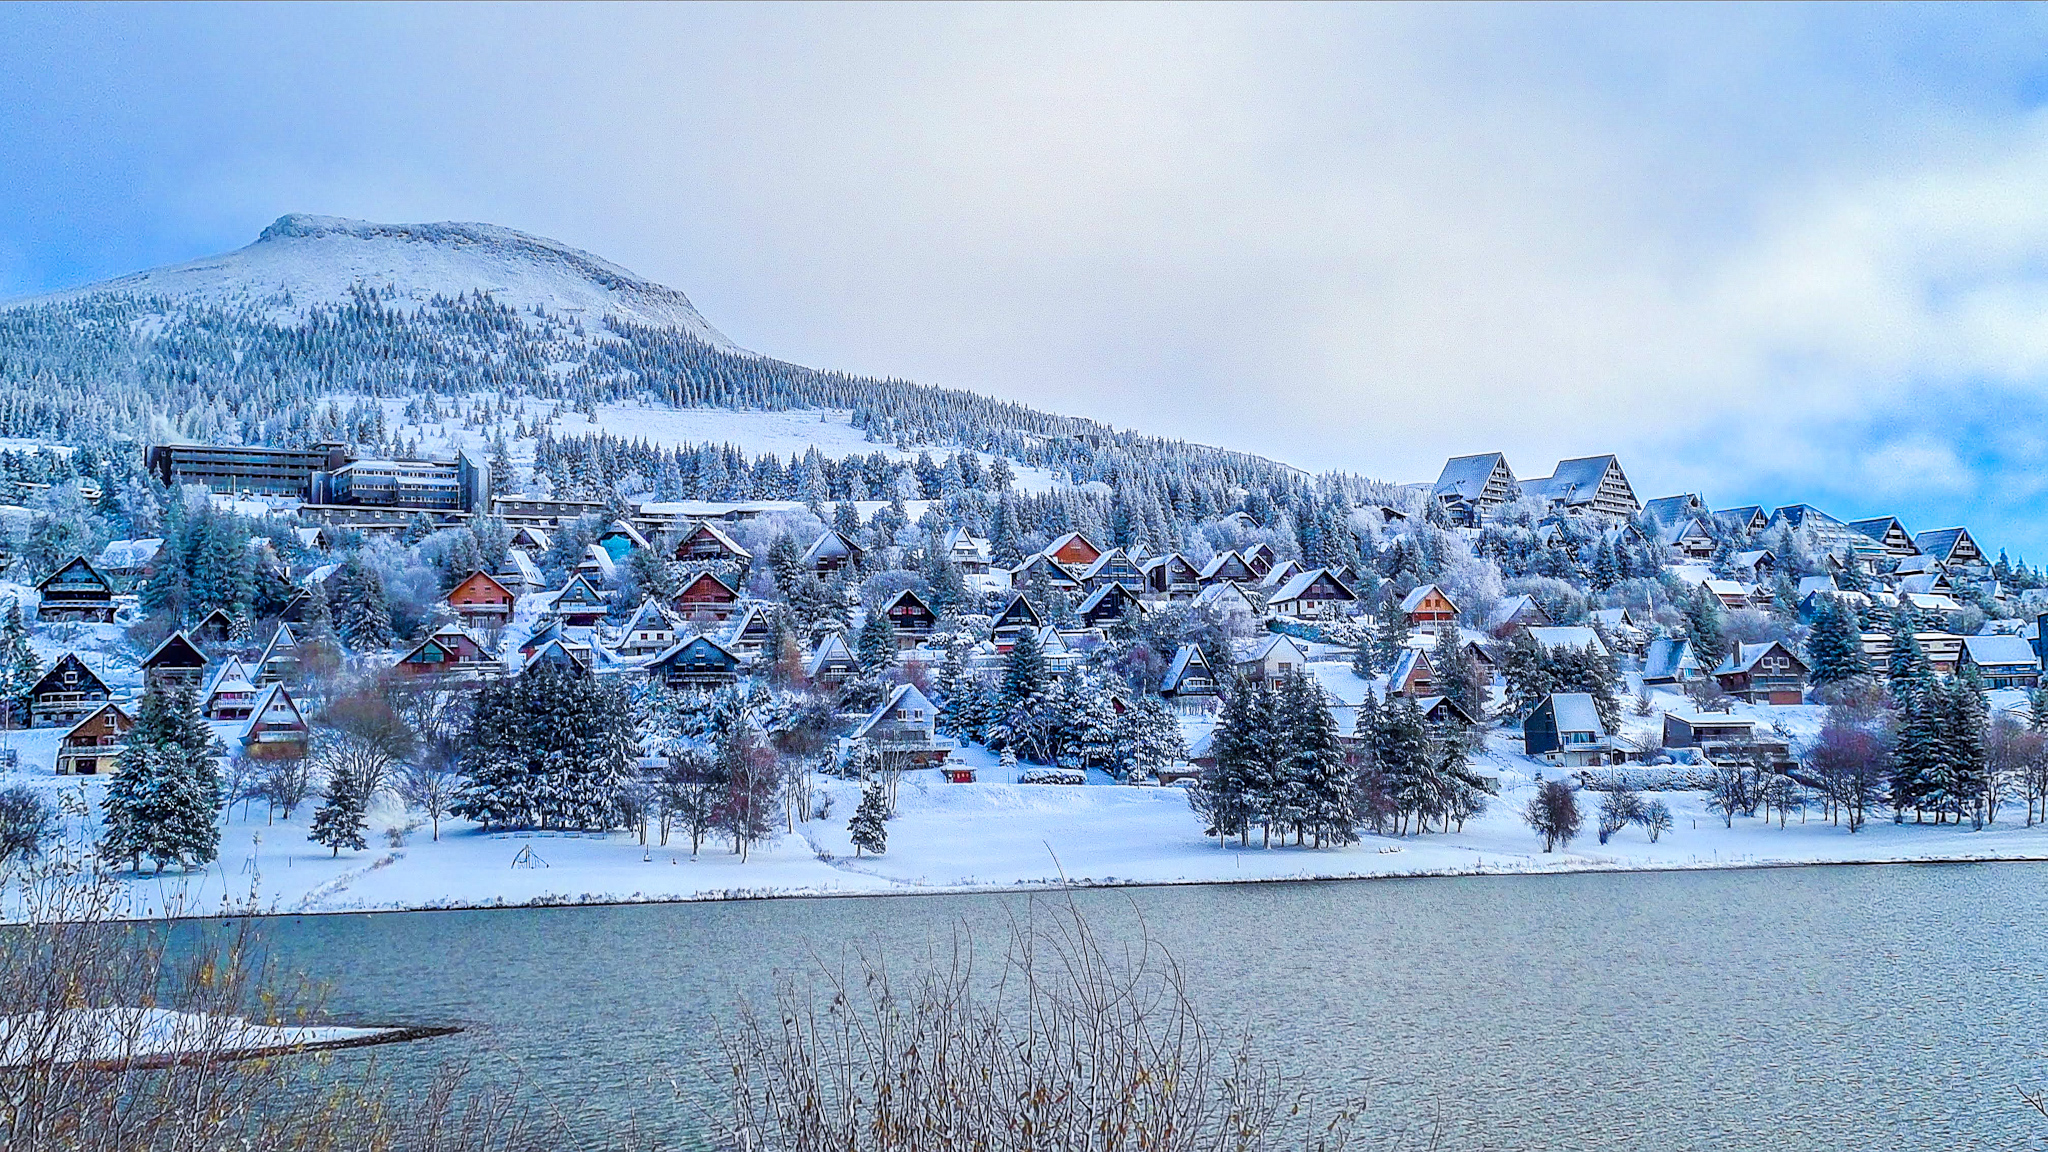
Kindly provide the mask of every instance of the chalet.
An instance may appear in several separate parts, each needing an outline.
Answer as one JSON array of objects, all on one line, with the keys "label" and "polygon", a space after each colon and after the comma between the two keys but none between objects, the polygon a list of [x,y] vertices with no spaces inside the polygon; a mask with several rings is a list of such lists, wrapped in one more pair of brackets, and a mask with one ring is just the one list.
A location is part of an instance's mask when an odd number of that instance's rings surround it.
[{"label": "chalet", "polygon": [[154,569],[154,562],[164,543],[162,538],[120,539],[108,543],[94,560],[94,566],[102,576],[118,589],[131,590],[147,579]]},{"label": "chalet", "polygon": [[616,652],[621,656],[638,657],[653,655],[668,650],[677,642],[678,636],[674,622],[654,599],[645,599],[623,626],[618,636]]},{"label": "chalet", "polygon": [[1260,589],[1268,591],[1282,586],[1296,575],[1306,570],[1302,564],[1295,560],[1290,559],[1280,561],[1260,576],[1257,584]]},{"label": "chalet", "polygon": [[526,552],[529,556],[543,554],[551,550],[553,546],[551,534],[539,527],[528,525],[522,525],[512,529],[510,540],[510,547]]},{"label": "chalet", "polygon": [[1257,577],[1241,554],[1235,551],[1227,551],[1214,556],[1199,575],[1199,582],[1206,587],[1221,583],[1243,584],[1256,582]]},{"label": "chalet", "polygon": [[595,543],[586,545],[582,559],[576,564],[573,572],[597,584],[610,586],[616,583],[619,571],[618,562],[603,548]]},{"label": "chalet", "polygon": [[610,609],[608,600],[584,575],[577,574],[554,596],[549,610],[557,620],[569,627],[592,627],[605,617]]},{"label": "chalet", "polygon": [[830,632],[821,638],[805,664],[805,676],[813,684],[835,689],[858,673],[858,663],[839,632]]},{"label": "chalet", "polygon": [[1641,510],[1641,505],[1613,454],[1560,461],[1550,477],[1522,482],[1524,490],[1542,500],[1549,509],[1573,515],[1592,514],[1618,521],[1629,521]]},{"label": "chalet", "polygon": [[1913,543],[1917,552],[1935,559],[1944,564],[1954,566],[1978,566],[1986,563],[1984,555],[1965,528],[1954,527],[1923,532],[1914,537]]},{"label": "chalet", "polygon": [[1272,568],[1277,561],[1277,556],[1269,545],[1260,541],[1243,550],[1241,554],[1244,562],[1254,578],[1263,578]]},{"label": "chalet", "polygon": [[591,630],[564,625],[560,619],[548,619],[522,642],[518,650],[519,662],[522,667],[529,662],[532,656],[549,643],[558,642],[570,651],[583,653],[587,659],[591,646],[585,641]]},{"label": "chalet", "polygon": [[673,560],[689,563],[709,563],[722,561],[743,565],[750,563],[752,559],[751,553],[735,542],[714,524],[707,520],[699,523],[679,539],[673,554]]},{"label": "chalet", "polygon": [[1790,747],[1784,740],[1768,736],[1760,737],[1753,720],[1722,713],[1668,713],[1664,716],[1662,743],[1665,748],[1696,748],[1712,762],[1721,764],[1744,763],[1760,754],[1773,764],[1790,765]]},{"label": "chalet", "polygon": [[937,709],[913,683],[897,685],[884,703],[852,732],[848,740],[862,742],[890,769],[916,769],[940,764],[957,745],[955,741],[939,736],[936,731]]},{"label": "chalet", "polygon": [[465,578],[449,592],[446,602],[466,628],[501,629],[511,620],[517,596],[508,587],[491,574],[479,571]]},{"label": "chalet", "polygon": [[1542,698],[1522,723],[1525,754],[1567,767],[1605,766],[1620,761],[1611,735],[1601,718],[1592,696],[1586,693],[1553,693]]},{"label": "chalet", "polygon": [[113,591],[108,581],[84,557],[72,557],[36,585],[40,600],[37,618],[44,621],[65,621],[110,623],[114,620]]},{"label": "chalet", "polygon": [[297,759],[307,755],[310,742],[310,727],[301,710],[284,684],[269,685],[256,700],[239,737],[242,755],[251,760]]},{"label": "chalet", "polygon": [[1953,596],[1955,589],[1945,571],[1937,569],[1931,571],[1914,573],[1897,578],[1894,587],[1898,595],[1926,595]]},{"label": "chalet", "polygon": [[277,615],[279,621],[303,625],[312,606],[311,596],[308,591],[301,590],[294,593]]},{"label": "chalet", "polygon": [[134,722],[130,716],[116,704],[109,702],[102,704],[74,724],[60,739],[56,755],[55,769],[58,775],[97,775],[115,770]]},{"label": "chalet", "polygon": [[633,550],[649,548],[649,544],[646,538],[629,523],[623,520],[613,522],[595,541],[596,546],[602,548],[614,563],[622,563]]},{"label": "chalet", "polygon": [[1689,639],[1658,639],[1650,642],[1644,656],[1643,682],[1645,686],[1682,684],[1701,679],[1702,668]]},{"label": "chalet", "polygon": [[1307,658],[1298,641],[1286,635],[1276,633],[1246,644],[1237,655],[1237,672],[1240,676],[1261,681],[1275,689],[1280,688],[1288,674],[1306,672]]},{"label": "chalet", "polygon": [[992,572],[991,544],[989,540],[974,536],[964,529],[956,528],[947,531],[942,544],[948,558],[965,577],[985,577]]},{"label": "chalet", "polygon": [[1888,555],[1902,558],[1917,555],[1918,551],[1911,536],[1896,517],[1886,516],[1849,522],[1849,527],[1877,542]]},{"label": "chalet", "polygon": [[1423,585],[1407,593],[1397,609],[1407,615],[1413,627],[1434,634],[1445,627],[1456,627],[1459,608],[1434,583]]},{"label": "chalet", "polygon": [[1104,551],[1081,533],[1071,532],[1054,541],[1044,549],[1043,554],[1059,564],[1078,570],[1094,564]]},{"label": "chalet", "polygon": [[1588,626],[1550,626],[1526,628],[1526,632],[1539,648],[1549,655],[1564,649],[1590,651],[1603,657],[1610,655],[1596,630]]},{"label": "chalet", "polygon": [[864,560],[865,550],[851,538],[834,529],[826,529],[802,556],[802,563],[821,579],[827,579],[844,569],[857,568]]},{"label": "chalet", "polygon": [[1190,601],[1199,593],[1202,587],[1201,572],[1179,552],[1172,552],[1151,559],[1144,566],[1145,588],[1149,593],[1175,601]]},{"label": "chalet", "polygon": [[1808,534],[1818,548],[1833,553],[1850,553],[1873,557],[1885,555],[1885,550],[1880,543],[1829,514],[1810,505],[1799,504],[1779,507],[1772,512],[1767,527],[1785,527]]},{"label": "chalet", "polygon": [[1769,524],[1770,518],[1760,506],[1741,506],[1735,508],[1720,510],[1713,513],[1716,520],[1725,528],[1745,536],[1752,536],[1763,531]]},{"label": "chalet", "polygon": [[246,719],[251,713],[260,690],[242,662],[231,656],[223,660],[202,694],[201,714],[211,721],[237,721]]},{"label": "chalet", "polygon": [[528,595],[547,590],[544,576],[527,551],[519,548],[508,548],[504,560],[493,574],[502,585],[515,596]]},{"label": "chalet", "polygon": [[1731,562],[1733,568],[1742,573],[1753,582],[1768,580],[1777,570],[1777,559],[1774,553],[1767,549],[1741,551],[1734,555]]},{"label": "chalet", "polygon": [[999,651],[1007,651],[1018,635],[1027,630],[1034,633],[1045,626],[1045,621],[1024,595],[1019,593],[1012,596],[1010,600],[994,618],[990,634]]},{"label": "chalet", "polygon": [[437,630],[400,658],[394,667],[401,675],[447,677],[466,679],[500,673],[503,666],[490,653],[479,638],[458,625],[447,625]]},{"label": "chalet", "polygon": [[294,678],[302,663],[299,641],[289,623],[280,623],[259,658],[255,678],[261,686]]},{"label": "chalet", "polygon": [[237,630],[236,620],[225,608],[217,607],[188,630],[188,635],[200,643],[216,646],[225,644],[232,638]]},{"label": "chalet", "polygon": [[938,625],[938,616],[913,590],[907,588],[900,591],[881,611],[894,631],[899,647],[905,649],[914,647],[931,636]]},{"label": "chalet", "polygon": [[1520,498],[1520,488],[1502,453],[1496,452],[1448,459],[1430,493],[1457,525],[1479,528],[1493,511]]},{"label": "chalet", "polygon": [[2014,688],[2032,690],[2040,685],[2042,667],[2032,647],[2023,636],[2008,634],[1963,637],[1961,659],[1963,666],[1975,668],[1988,687],[1995,689]]},{"label": "chalet", "polygon": [[[29,722],[35,727],[56,727],[72,725],[110,698],[110,691],[76,654],[66,653],[37,682],[28,694]],[[10,725],[16,719],[8,717]]]},{"label": "chalet", "polygon": [[1257,614],[1257,609],[1245,592],[1236,583],[1224,582],[1206,586],[1196,598],[1193,606],[1196,610],[1207,612],[1213,617],[1225,620],[1236,618],[1248,621]]},{"label": "chalet", "polygon": [[752,601],[743,608],[731,630],[726,644],[729,649],[749,663],[753,663],[765,657],[772,661],[777,654],[766,651],[773,631],[770,608],[761,603]]},{"label": "chalet", "polygon": [[1749,702],[1777,705],[1794,705],[1803,701],[1808,669],[1806,665],[1780,641],[1756,644],[1740,644],[1712,674],[1722,689],[1730,695]]},{"label": "chalet", "polygon": [[198,691],[209,659],[184,632],[173,632],[162,640],[142,662],[146,689],[180,687],[190,691]]},{"label": "chalet", "polygon": [[1619,643],[1632,647],[1646,638],[1648,629],[1643,621],[1638,621],[1627,607],[1595,609],[1589,613],[1589,619]]},{"label": "chalet", "polygon": [[1305,620],[1324,620],[1352,616],[1357,610],[1357,596],[1325,569],[1317,568],[1297,574],[1270,595],[1267,604],[1269,610],[1279,615]]},{"label": "chalet", "polygon": [[544,664],[581,675],[591,670],[591,651],[588,645],[572,643],[556,635],[525,653],[521,667],[522,672]]},{"label": "chalet", "polygon": [[1198,645],[1184,644],[1179,647],[1161,683],[1160,696],[1181,713],[1196,715],[1214,712],[1219,700],[1220,685],[1206,657]]},{"label": "chalet", "polygon": [[1011,573],[1011,585],[1017,588],[1029,588],[1041,584],[1049,590],[1068,591],[1078,591],[1079,585],[1072,572],[1045,553],[1038,553],[1026,558]]},{"label": "chalet", "polygon": [[1524,627],[1545,627],[1551,625],[1551,619],[1541,606],[1528,594],[1518,594],[1500,602],[1488,617],[1485,630],[1491,635],[1502,636]]},{"label": "chalet", "polygon": [[1737,581],[1725,579],[1711,578],[1703,581],[1703,586],[1728,610],[1737,610],[1752,607],[1753,586]]},{"label": "chalet", "polygon": [[1140,611],[1140,603],[1136,595],[1121,583],[1108,583],[1091,593],[1076,611],[1085,624],[1097,627],[1106,627]]},{"label": "chalet", "polygon": [[1700,560],[1710,559],[1716,552],[1719,542],[1701,519],[1696,517],[1688,517],[1665,527],[1658,540],[1676,557]]},{"label": "chalet", "polygon": [[1386,691],[1387,697],[1416,699],[1437,694],[1437,674],[1430,656],[1423,649],[1405,648],[1389,673]]},{"label": "chalet", "polygon": [[1084,590],[1093,593],[1112,583],[1122,585],[1128,592],[1139,593],[1145,590],[1145,575],[1122,548],[1111,548],[1077,574],[1077,580]]},{"label": "chalet", "polygon": [[1664,526],[1674,525],[1690,519],[1704,522],[1713,515],[1698,493],[1652,499],[1644,504],[1644,514],[1654,523]]},{"label": "chalet", "polygon": [[713,688],[736,683],[742,663],[738,655],[709,636],[701,635],[678,644],[645,666],[650,678],[671,688]]}]

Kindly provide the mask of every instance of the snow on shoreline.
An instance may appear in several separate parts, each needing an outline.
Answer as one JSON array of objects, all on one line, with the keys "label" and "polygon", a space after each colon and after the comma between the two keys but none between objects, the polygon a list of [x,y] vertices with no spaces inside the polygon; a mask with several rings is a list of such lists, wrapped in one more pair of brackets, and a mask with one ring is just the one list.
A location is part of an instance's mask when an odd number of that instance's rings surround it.
[{"label": "snow on shoreline", "polygon": [[151,1008],[118,1007],[67,1010],[47,1027],[39,1012],[22,1017],[0,1017],[0,1033],[8,1038],[0,1047],[0,1069],[47,1062],[74,1063],[163,1064],[202,1052],[221,1057],[242,1058],[284,1052],[305,1052],[391,1042],[421,1035],[424,1030],[393,1027],[288,1026],[256,1024],[245,1020]]}]

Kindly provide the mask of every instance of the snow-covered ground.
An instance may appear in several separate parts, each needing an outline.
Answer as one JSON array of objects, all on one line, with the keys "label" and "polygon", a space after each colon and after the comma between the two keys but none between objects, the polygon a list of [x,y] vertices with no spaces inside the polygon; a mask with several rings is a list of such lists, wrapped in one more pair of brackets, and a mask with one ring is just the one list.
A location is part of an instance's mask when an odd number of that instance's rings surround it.
[{"label": "snow-covered ground", "polygon": [[147,1062],[169,1060],[194,1051],[256,1053],[355,1046],[401,1037],[407,1029],[322,1026],[278,1026],[252,1023],[246,1020],[147,1008],[71,1009],[46,1028],[40,1016],[0,1018],[0,1030],[8,1039],[0,1045],[0,1069],[34,1061],[82,1062],[110,1060]]},{"label": "snow-covered ground", "polygon": [[[1204,835],[1182,789],[1115,785],[1096,775],[1087,786],[1018,784],[981,748],[967,750],[979,782],[949,785],[931,770],[904,777],[885,855],[856,857],[845,827],[860,794],[851,782],[819,778],[816,800],[829,799],[829,811],[753,848],[744,862],[717,839],[692,857],[686,836],[642,845],[635,834],[482,833],[464,822],[444,822],[438,843],[421,820],[386,807],[373,812],[370,849],[336,855],[306,840],[311,802],[289,822],[268,823],[260,806],[230,812],[218,861],[202,870],[140,876],[127,883],[132,914],[208,913],[232,906],[281,913],[1011,889],[1019,886],[1153,884],[1503,873],[1703,868],[1845,862],[2048,859],[2048,827],[2025,828],[2011,809],[1982,831],[1876,820],[1854,835],[1821,819],[1818,808],[1785,824],[1738,817],[1729,828],[1697,792],[1662,793],[1676,824],[1654,844],[1634,826],[1601,845],[1591,831],[1598,794],[1581,793],[1588,831],[1565,850],[1547,854],[1519,817],[1540,776],[1562,774],[1519,755],[1519,740],[1496,733],[1480,758],[1484,770],[1499,777],[1502,794],[1460,833],[1399,837],[1369,835],[1342,849],[1219,845]],[[26,780],[51,791],[83,788],[94,800],[106,779],[60,779],[49,774],[55,741],[38,732],[12,734]],[[1818,709],[1755,709],[1800,729]],[[65,833],[70,849],[81,849],[92,833],[73,822]]]}]

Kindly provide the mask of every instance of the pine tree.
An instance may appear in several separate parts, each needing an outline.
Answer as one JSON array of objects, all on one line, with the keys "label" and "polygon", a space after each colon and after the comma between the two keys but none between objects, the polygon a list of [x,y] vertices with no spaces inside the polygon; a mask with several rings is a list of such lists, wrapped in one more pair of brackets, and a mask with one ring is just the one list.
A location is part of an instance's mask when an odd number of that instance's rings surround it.
[{"label": "pine tree", "polygon": [[1411,624],[1407,613],[1401,610],[1398,604],[1388,601],[1381,612],[1372,642],[1373,651],[1372,660],[1375,671],[1391,670],[1406,651],[1411,634]]},{"label": "pine tree", "polygon": [[885,822],[888,807],[881,784],[875,783],[868,786],[863,792],[860,803],[849,822],[849,834],[858,856],[865,852],[878,855],[886,852],[887,832]]},{"label": "pine tree", "polygon": [[1934,675],[1931,664],[1917,638],[1917,626],[1908,607],[1902,605],[1894,614],[1892,624],[1892,647],[1888,662],[1887,672],[1894,698],[1902,706],[1907,697],[1924,693],[1932,686]]},{"label": "pine tree", "polygon": [[390,647],[393,637],[388,601],[381,577],[357,552],[349,556],[330,578],[331,608],[337,637],[353,651],[362,652],[381,650]]},{"label": "pine tree", "polygon": [[18,603],[10,601],[4,619],[0,624],[0,707],[4,707],[7,724],[26,726],[29,720],[29,694],[43,674],[41,662],[30,645],[26,626]]},{"label": "pine tree", "polygon": [[138,864],[141,856],[149,856],[159,869],[166,863],[204,864],[217,857],[220,831],[215,821],[223,800],[217,757],[224,752],[200,716],[192,694],[182,687],[167,689],[157,685],[145,693],[105,799],[103,856]]},{"label": "pine tree", "polygon": [[1301,824],[1315,837],[1316,846],[1349,844],[1356,840],[1354,803],[1342,747],[1338,740],[1336,726],[1321,688],[1306,675],[1295,671],[1284,679],[1277,703],[1281,754],[1287,758],[1285,774]]},{"label": "pine tree", "polygon": [[478,692],[463,750],[464,786],[451,812],[489,826],[554,827],[591,830],[617,827],[623,819],[623,803],[638,754],[630,708],[623,690],[570,667],[540,662],[513,679],[487,684]]},{"label": "pine tree", "polygon": [[1705,666],[1717,666],[1726,654],[1723,608],[1718,599],[1703,584],[1696,587],[1680,606],[1687,622],[1687,631],[1698,659]]},{"label": "pine tree", "polygon": [[1477,721],[1486,717],[1486,679],[1469,647],[1462,642],[1455,630],[1447,630],[1436,640],[1434,661],[1438,690],[1449,700]]},{"label": "pine tree", "polygon": [[353,774],[339,771],[329,781],[321,804],[316,811],[309,833],[309,840],[330,848],[335,857],[343,846],[359,851],[366,847],[365,833],[366,825],[365,815],[366,799]]},{"label": "pine tree", "polygon": [[1811,678],[1816,685],[1836,684],[1867,674],[1869,667],[1862,646],[1860,632],[1851,615],[1836,596],[1824,596],[1814,620],[1807,645],[1812,665]]},{"label": "pine tree", "polygon": [[1212,824],[1210,831],[1222,839],[1235,832],[1247,846],[1251,821],[1259,814],[1271,756],[1270,698],[1260,681],[1241,677],[1227,696],[1212,737],[1213,767],[1204,769],[1198,778],[1197,791],[1189,798],[1201,808]]},{"label": "pine tree", "polygon": [[895,629],[881,611],[869,611],[857,637],[855,654],[864,670],[871,675],[880,675],[894,663],[899,650]]}]

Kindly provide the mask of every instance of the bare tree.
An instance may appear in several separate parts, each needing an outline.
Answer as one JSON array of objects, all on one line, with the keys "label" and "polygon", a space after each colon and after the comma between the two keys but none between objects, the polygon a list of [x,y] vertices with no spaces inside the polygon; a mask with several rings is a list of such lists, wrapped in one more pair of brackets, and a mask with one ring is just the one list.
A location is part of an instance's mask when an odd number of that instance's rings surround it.
[{"label": "bare tree", "polygon": [[294,811],[308,799],[314,792],[310,758],[305,755],[263,760],[263,775],[258,787],[269,808],[271,823],[280,812],[286,819],[290,819]]},{"label": "bare tree", "polygon": [[1560,781],[1552,780],[1541,783],[1525,810],[1525,819],[1532,829],[1544,839],[1544,852],[1551,852],[1560,844],[1568,845],[1581,829],[1581,817],[1572,787]]},{"label": "bare tree", "polygon": [[460,766],[461,751],[459,742],[449,737],[435,737],[416,746],[413,758],[400,767],[395,778],[398,795],[408,806],[427,815],[432,824],[434,841],[438,841],[439,825],[455,799],[461,785]]},{"label": "bare tree", "polygon": [[321,718],[324,726],[315,736],[315,757],[330,776],[345,775],[360,784],[365,800],[390,787],[395,771],[414,747],[414,733],[384,692],[362,689],[334,699]]},{"label": "bare tree", "polygon": [[[2028,777],[2031,765],[2044,759],[2044,752],[2048,752],[2048,736],[2021,724],[2010,713],[2000,712],[1995,714],[1986,733],[1986,758],[1983,769],[1982,802],[1988,822],[1993,822],[2009,791],[2016,788],[2023,793],[2028,792]],[[2033,803],[2029,796],[2029,824],[2031,827]]]}]

